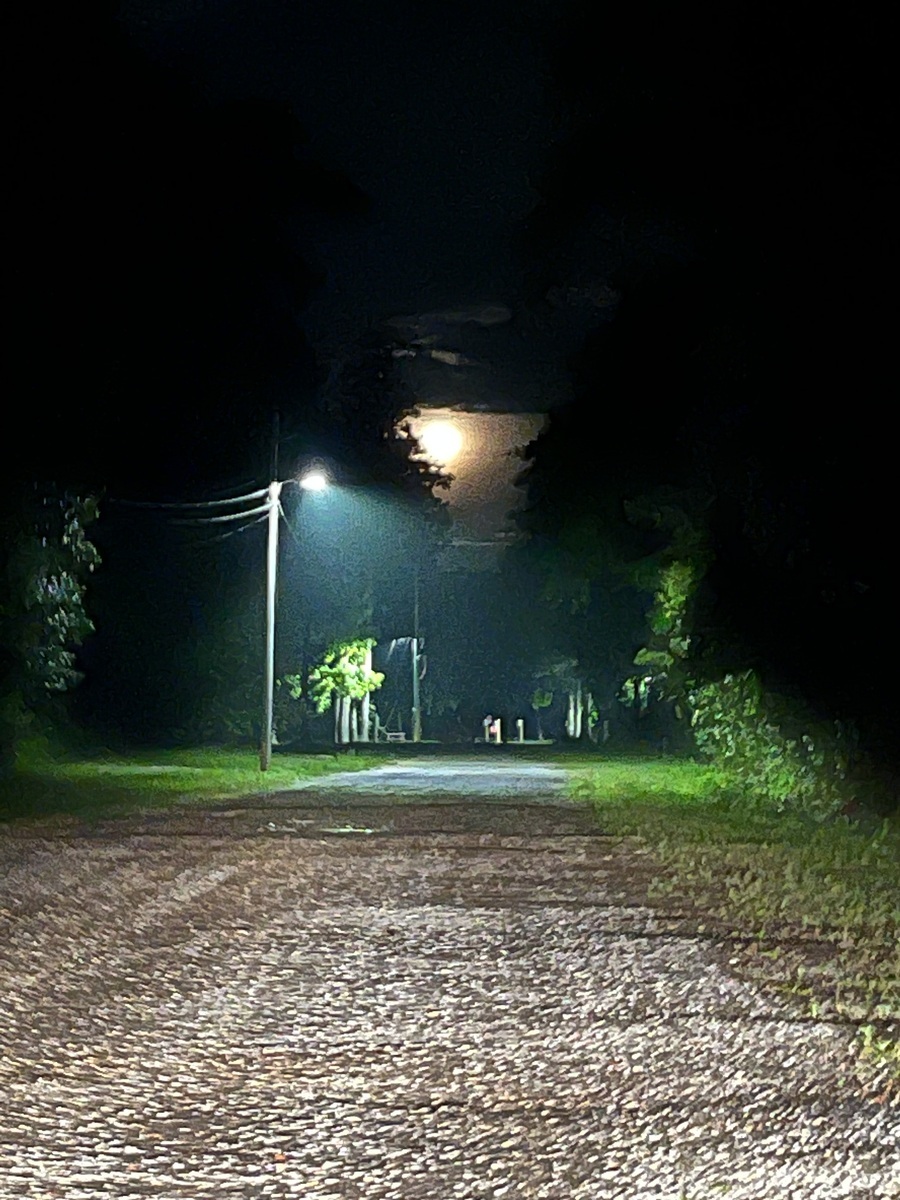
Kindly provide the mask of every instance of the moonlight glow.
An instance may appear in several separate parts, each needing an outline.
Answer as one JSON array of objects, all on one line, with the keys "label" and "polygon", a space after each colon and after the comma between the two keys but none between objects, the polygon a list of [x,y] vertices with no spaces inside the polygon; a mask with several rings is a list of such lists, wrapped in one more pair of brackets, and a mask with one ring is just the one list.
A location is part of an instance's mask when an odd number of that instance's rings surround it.
[{"label": "moonlight glow", "polygon": [[432,421],[424,425],[418,437],[428,459],[438,464],[445,465],[453,461],[460,452],[463,442],[462,433],[458,426],[449,421]]}]

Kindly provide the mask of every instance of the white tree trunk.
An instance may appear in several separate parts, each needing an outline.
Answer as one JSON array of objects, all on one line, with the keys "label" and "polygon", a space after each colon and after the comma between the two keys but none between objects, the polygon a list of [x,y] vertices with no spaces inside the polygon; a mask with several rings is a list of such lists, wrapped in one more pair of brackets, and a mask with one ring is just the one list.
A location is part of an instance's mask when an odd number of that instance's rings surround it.
[{"label": "white tree trunk", "polygon": [[[367,691],[360,701],[359,725],[357,732],[357,741],[369,742],[370,714],[370,708],[371,694]],[[367,675],[372,671],[372,650],[368,647],[365,657],[365,667]]]},{"label": "white tree trunk", "polygon": [[574,720],[574,731],[573,735],[576,740],[580,740],[582,735],[584,706],[583,701],[582,686],[579,680],[576,685]]},{"label": "white tree trunk", "polygon": [[574,738],[575,722],[575,697],[573,692],[569,691],[568,695],[566,725],[566,733],[569,738]]},{"label": "white tree trunk", "polygon": [[542,742],[543,738],[542,724],[540,714],[540,710],[538,707],[534,707],[533,711],[535,712],[537,732],[537,740]]},{"label": "white tree trunk", "polygon": [[339,730],[339,736],[338,740],[340,744],[348,744],[350,740],[350,697],[342,696],[339,700],[339,711],[340,715]]}]

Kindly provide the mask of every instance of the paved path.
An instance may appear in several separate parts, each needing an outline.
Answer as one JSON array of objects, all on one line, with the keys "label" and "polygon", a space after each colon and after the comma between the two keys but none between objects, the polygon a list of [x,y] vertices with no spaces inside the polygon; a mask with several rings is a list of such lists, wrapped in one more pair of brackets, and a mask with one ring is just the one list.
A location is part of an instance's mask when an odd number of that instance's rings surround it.
[{"label": "paved path", "polygon": [[381,792],[350,806],[337,782],[292,796],[297,810],[237,806],[211,814],[111,823],[90,835],[0,832],[0,1196],[33,1200],[201,1200],[205,1197],[296,1197],[305,1200],[605,1200],[885,1200],[900,1194],[900,1114],[866,1093],[853,1079],[852,1029],[801,1018],[732,976],[727,949],[679,917],[646,906],[650,861],[630,844],[601,837],[585,811],[529,803],[547,795],[545,777],[525,801],[496,795],[514,777],[505,763],[487,787],[496,801],[479,805],[463,781],[455,804],[439,786],[440,804],[393,806]]},{"label": "paved path", "polygon": [[362,772],[344,772],[304,784],[297,790],[335,792],[355,797],[391,795],[399,799],[429,798],[439,794],[450,797],[483,800],[512,798],[522,801],[551,801],[558,804],[565,803],[564,792],[568,776],[563,767],[488,756],[464,759],[420,758],[405,762],[397,762]]}]

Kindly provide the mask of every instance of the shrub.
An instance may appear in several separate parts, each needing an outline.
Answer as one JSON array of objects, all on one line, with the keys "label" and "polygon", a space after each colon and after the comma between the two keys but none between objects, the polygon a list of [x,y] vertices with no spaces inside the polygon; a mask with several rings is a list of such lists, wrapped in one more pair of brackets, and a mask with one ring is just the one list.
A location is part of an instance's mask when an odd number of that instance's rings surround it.
[{"label": "shrub", "polygon": [[845,783],[852,737],[840,721],[828,727],[772,693],[766,692],[754,671],[746,671],[694,689],[690,695],[695,745],[723,775],[725,784],[745,803],[824,819],[837,813],[848,800]]}]

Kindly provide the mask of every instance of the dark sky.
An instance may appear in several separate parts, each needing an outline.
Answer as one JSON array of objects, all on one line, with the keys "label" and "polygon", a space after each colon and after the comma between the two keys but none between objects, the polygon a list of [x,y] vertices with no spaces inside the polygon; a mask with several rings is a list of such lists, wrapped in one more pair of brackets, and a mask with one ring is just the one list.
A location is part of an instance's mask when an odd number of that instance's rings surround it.
[{"label": "dark sky", "polygon": [[817,6],[752,3],[689,6],[524,0],[445,4],[346,0],[127,0],[119,6],[21,7],[7,70],[16,113],[10,136],[11,359],[19,434],[7,439],[10,479],[47,477],[142,496],[235,487],[267,477],[273,410],[281,410],[286,435],[358,344],[384,342],[384,328],[461,356],[463,367],[420,356],[397,367],[416,398],[442,406],[565,413],[555,443],[562,485],[548,495],[578,495],[599,478],[626,495],[670,483],[716,489],[722,594],[738,598],[755,571],[747,514],[762,525],[772,573],[748,593],[759,643],[770,633],[764,600],[807,571],[781,621],[780,646],[817,610],[807,654],[829,668],[828,637],[848,645],[860,679],[885,659],[894,542],[893,325],[897,195],[892,44],[876,16]]},{"label": "dark sky", "polygon": [[[889,174],[888,95],[882,32],[871,19],[782,5],[630,6],[524,0],[445,4],[264,0],[126,0],[83,12],[23,11],[21,37],[11,41],[10,77],[19,112],[12,139],[13,188],[21,203],[14,236],[26,394],[56,392],[63,441],[77,433],[64,381],[77,380],[79,413],[104,417],[103,435],[130,438],[120,393],[140,418],[146,455],[161,455],[151,416],[197,406],[201,424],[216,410],[235,438],[258,437],[255,414],[288,407],[310,379],[299,366],[297,327],[307,334],[309,355],[325,370],[375,322],[506,305],[511,320],[489,325],[429,320],[434,335],[478,364],[463,371],[431,367],[413,378],[428,400],[489,407],[548,410],[572,394],[567,358],[653,264],[709,258],[730,280],[746,272],[745,298],[783,334],[867,335],[877,344],[871,299],[889,243],[886,191],[873,192],[873,174]],[[301,215],[282,173],[293,135],[271,118],[278,105],[288,105],[305,135],[299,160],[328,176]],[[284,280],[286,248],[301,258],[300,280]],[[253,118],[234,118],[235,104],[264,102]],[[541,200],[551,229],[540,226]]]},{"label": "dark sky", "polygon": [[[129,0],[83,14],[24,13],[9,72],[21,115],[12,139],[13,187],[21,202],[13,249],[24,390],[39,407],[51,392],[62,443],[86,440],[78,416],[102,418],[101,438],[121,438],[133,457],[161,460],[198,433],[186,428],[169,437],[164,424],[194,409],[205,437],[215,415],[220,443],[259,441],[274,406],[285,411],[379,321],[406,317],[474,364],[461,370],[417,361],[409,377],[424,400],[477,407],[547,411],[573,395],[569,358],[661,265],[713,264],[703,285],[713,304],[718,269],[731,305],[754,306],[763,338],[794,340],[797,355],[781,376],[804,371],[815,341],[867,336],[880,354],[877,257],[887,252],[887,194],[874,176],[890,174],[884,41],[873,21],[844,22],[839,13],[736,3],[707,10],[502,0],[486,4],[161,0]],[[487,324],[459,319],[489,306],[511,318]],[[291,156],[304,178],[286,178]]]},{"label": "dark sky", "polygon": [[217,101],[250,96],[287,99],[309,133],[311,153],[345,172],[373,201],[371,222],[355,243],[322,244],[321,253],[331,275],[327,294],[314,305],[324,320],[340,321],[348,336],[364,318],[502,299],[517,282],[507,249],[514,221],[523,219],[536,198],[528,179],[540,170],[551,127],[544,100],[538,23],[554,6],[505,0],[489,4],[430,5],[403,1],[365,6],[356,0],[299,4],[276,0],[199,6],[193,19],[142,24],[124,14],[131,34],[161,60],[181,66]]},{"label": "dark sky", "polygon": [[327,361],[371,324],[395,316],[476,310],[488,304],[510,306],[516,317],[507,326],[452,328],[452,343],[470,350],[480,368],[465,375],[440,370],[416,378],[427,398],[501,409],[546,410],[569,393],[563,364],[570,321],[553,330],[540,330],[522,309],[522,271],[513,240],[539,198],[533,184],[546,165],[547,149],[557,132],[547,102],[546,33],[559,8],[546,0],[495,3],[363,5],[356,0],[306,4],[264,0],[260,3],[124,5],[121,20],[131,39],[155,60],[192,79],[215,104],[253,97],[288,102],[309,137],[307,151],[313,159],[345,174],[371,201],[367,219],[352,229],[328,220],[312,221],[313,261],[324,277],[302,316],[316,352]]}]

